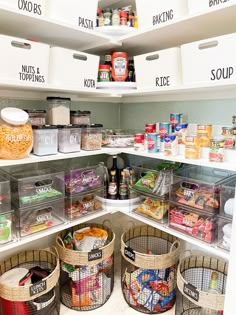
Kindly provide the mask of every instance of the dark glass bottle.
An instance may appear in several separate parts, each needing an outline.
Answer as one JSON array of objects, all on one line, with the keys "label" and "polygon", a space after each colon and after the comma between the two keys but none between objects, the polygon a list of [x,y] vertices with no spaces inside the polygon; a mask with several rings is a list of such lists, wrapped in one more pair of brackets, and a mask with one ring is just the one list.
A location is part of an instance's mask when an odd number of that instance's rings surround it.
[{"label": "dark glass bottle", "polygon": [[119,186],[119,199],[123,200],[128,199],[128,186],[126,180],[124,171],[122,171],[121,174]]},{"label": "dark glass bottle", "polygon": [[110,170],[110,175],[112,170],[113,172],[113,169],[116,173],[115,177],[116,176],[117,183],[119,183],[120,173],[120,171],[117,166],[117,155],[115,155],[111,158],[113,158],[112,162],[112,166]]},{"label": "dark glass bottle", "polygon": [[108,190],[108,199],[111,199],[116,200],[117,198],[118,192],[118,188],[116,174],[115,170],[113,170],[109,173],[111,173],[111,179],[109,183]]},{"label": "dark glass bottle", "polygon": [[134,76],[134,62],[133,60],[129,60],[128,65],[128,76],[126,81],[130,82],[134,82],[135,81]]}]

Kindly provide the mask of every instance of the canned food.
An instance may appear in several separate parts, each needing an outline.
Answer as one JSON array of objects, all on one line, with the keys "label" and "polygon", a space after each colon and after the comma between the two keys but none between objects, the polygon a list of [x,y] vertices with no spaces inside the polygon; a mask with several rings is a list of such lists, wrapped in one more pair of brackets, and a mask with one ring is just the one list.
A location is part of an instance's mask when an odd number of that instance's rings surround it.
[{"label": "canned food", "polygon": [[236,116],[232,116],[232,121],[233,125],[236,125]]},{"label": "canned food", "polygon": [[171,113],[170,115],[170,119],[172,130],[173,133],[175,130],[176,123],[177,124],[183,123],[182,122],[183,114],[181,113]]},{"label": "canned food", "polygon": [[224,148],[227,149],[234,149],[235,142],[233,134],[233,128],[231,127],[222,127],[222,135],[224,138]]},{"label": "canned food", "polygon": [[166,135],[164,139],[164,155],[167,156],[176,156],[178,153],[178,143],[176,135]]},{"label": "canned food", "polygon": [[180,123],[182,124],[177,124],[175,127],[175,133],[177,137],[178,144],[185,144],[185,139],[187,131],[188,125],[188,123]]},{"label": "canned food", "polygon": [[144,134],[135,134],[134,137],[134,150],[139,151],[144,151],[144,141],[145,137]]},{"label": "canned food", "polygon": [[200,147],[209,147],[210,143],[211,136],[212,132],[212,125],[197,125],[197,136],[199,139],[199,143]]},{"label": "canned food", "polygon": [[221,132],[222,136],[227,137],[233,136],[232,135],[232,127],[222,127],[222,134]]},{"label": "canned food", "polygon": [[155,133],[148,133],[147,136],[147,151],[150,153],[154,153],[159,152],[159,144],[160,138],[159,134]]},{"label": "canned food", "polygon": [[200,157],[200,149],[199,138],[196,136],[186,136],[185,141],[185,158],[188,159],[199,159]]},{"label": "canned food", "polygon": [[235,145],[235,139],[234,141],[233,137],[229,138],[225,138],[224,141],[224,149],[234,149]]},{"label": "canned food", "polygon": [[145,133],[156,133],[156,124],[146,124],[145,127]]},{"label": "canned food", "polygon": [[224,138],[218,138],[216,139],[212,139],[210,140],[210,144],[209,161],[212,162],[223,162],[224,160]]},{"label": "canned food", "polygon": [[164,123],[159,123],[159,129],[160,137],[160,141],[164,142],[165,135],[170,134],[171,132],[171,123],[169,122],[162,122]]}]

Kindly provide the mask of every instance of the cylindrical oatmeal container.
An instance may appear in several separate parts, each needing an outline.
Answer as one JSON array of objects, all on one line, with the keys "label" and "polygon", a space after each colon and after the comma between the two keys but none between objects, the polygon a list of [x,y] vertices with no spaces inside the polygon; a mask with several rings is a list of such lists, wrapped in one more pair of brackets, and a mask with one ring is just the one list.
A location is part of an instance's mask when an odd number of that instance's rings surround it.
[{"label": "cylindrical oatmeal container", "polygon": [[102,131],[103,125],[101,124],[92,124],[90,125],[80,125],[81,131],[81,149],[84,150],[97,150],[101,149],[102,143]]}]

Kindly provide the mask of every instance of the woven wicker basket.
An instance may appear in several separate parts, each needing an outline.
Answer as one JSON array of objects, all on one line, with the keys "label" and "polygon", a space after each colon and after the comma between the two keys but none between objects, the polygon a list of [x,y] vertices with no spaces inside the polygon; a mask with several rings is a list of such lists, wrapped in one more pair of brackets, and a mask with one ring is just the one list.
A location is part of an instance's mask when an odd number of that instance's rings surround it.
[{"label": "woven wicker basket", "polygon": [[57,284],[59,279],[60,271],[60,267],[59,260],[56,254],[50,251],[44,250],[33,250],[29,251],[22,252],[9,258],[0,264],[0,275],[16,267],[21,266],[29,267],[38,266],[48,268],[52,270],[49,276],[43,279],[45,289],[41,292],[37,294],[32,295],[34,285],[24,286],[19,286],[13,287],[3,283],[0,286],[0,297],[12,301],[31,301],[47,293],[54,288]]},{"label": "woven wicker basket", "polygon": [[[191,312],[187,312],[187,307],[193,309],[194,305],[197,307],[208,308],[214,310],[223,310],[224,306],[225,290],[227,277],[228,265],[225,261],[217,258],[205,255],[202,253],[194,252],[189,256],[181,260],[178,267],[177,276],[177,285],[179,290],[185,299],[191,302],[191,303],[191,307],[186,305],[190,305],[190,304],[186,302],[178,303],[178,314],[192,314]],[[223,294],[214,294],[207,292],[211,278],[211,274],[214,270],[219,274],[218,284],[218,288]]]}]

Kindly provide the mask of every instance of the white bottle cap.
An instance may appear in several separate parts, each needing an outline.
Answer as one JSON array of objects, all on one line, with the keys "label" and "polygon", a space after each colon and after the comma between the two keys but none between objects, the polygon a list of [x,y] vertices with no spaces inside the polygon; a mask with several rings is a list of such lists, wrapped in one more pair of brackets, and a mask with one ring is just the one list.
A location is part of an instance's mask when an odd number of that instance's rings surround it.
[{"label": "white bottle cap", "polygon": [[29,117],[28,113],[21,109],[16,108],[12,107],[7,107],[3,109],[2,109],[0,114],[2,119],[6,122],[13,125],[22,125],[28,122]]}]

